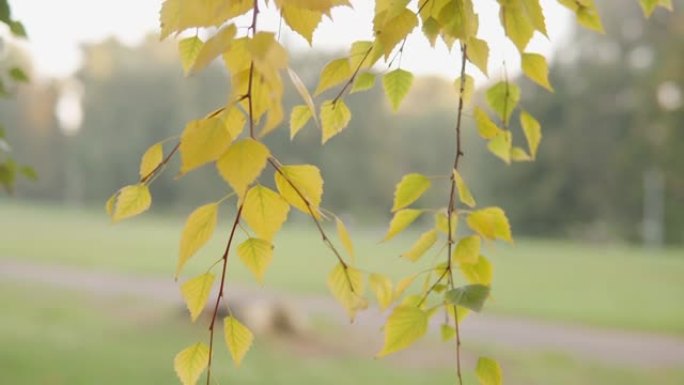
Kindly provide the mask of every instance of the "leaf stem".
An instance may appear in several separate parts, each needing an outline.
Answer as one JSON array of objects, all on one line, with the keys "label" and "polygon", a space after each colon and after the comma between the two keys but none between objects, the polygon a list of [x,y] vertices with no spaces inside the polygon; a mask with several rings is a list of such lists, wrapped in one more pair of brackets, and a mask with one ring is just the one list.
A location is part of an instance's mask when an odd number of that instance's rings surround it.
[{"label": "leaf stem", "polygon": [[173,148],[169,154],[151,171],[140,180],[140,182],[148,185],[153,181],[160,172],[167,164],[175,154],[178,150],[180,145],[180,140]]}]

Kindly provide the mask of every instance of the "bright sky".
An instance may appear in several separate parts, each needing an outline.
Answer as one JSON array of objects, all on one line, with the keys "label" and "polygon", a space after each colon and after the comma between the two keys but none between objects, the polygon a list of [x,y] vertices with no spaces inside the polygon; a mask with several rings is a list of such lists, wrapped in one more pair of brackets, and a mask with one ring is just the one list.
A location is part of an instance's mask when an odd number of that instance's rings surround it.
[{"label": "bright sky", "polygon": [[[34,57],[37,71],[43,76],[67,76],[77,70],[81,59],[79,45],[85,42],[95,42],[113,35],[126,44],[136,44],[149,32],[158,30],[158,13],[162,0],[118,0],[114,1],[94,0],[10,0],[13,16],[24,23],[30,38],[30,51]],[[328,50],[345,49],[355,40],[372,39],[371,21],[374,2],[366,0],[352,0],[355,10],[340,7],[333,11],[334,24],[328,21],[319,27],[314,36],[314,47]],[[457,77],[458,57],[456,53],[450,55],[443,45],[435,52],[420,34],[415,32],[408,39],[401,67],[419,74],[438,74],[453,78]],[[480,15],[480,36],[495,42],[507,42],[492,48],[490,55],[490,71],[495,77],[505,58],[509,71],[515,71],[519,64],[518,54],[513,46],[504,39],[502,30],[498,23],[498,6],[496,1],[476,1],[476,10]],[[542,0],[550,39],[537,35],[527,50],[549,55],[555,47],[561,47],[569,29],[570,21],[569,13],[552,0]],[[282,41],[294,49],[305,49],[308,44],[300,37],[283,27]],[[278,16],[273,12],[263,12],[258,27],[278,31]],[[238,25],[250,23],[238,21]]]}]

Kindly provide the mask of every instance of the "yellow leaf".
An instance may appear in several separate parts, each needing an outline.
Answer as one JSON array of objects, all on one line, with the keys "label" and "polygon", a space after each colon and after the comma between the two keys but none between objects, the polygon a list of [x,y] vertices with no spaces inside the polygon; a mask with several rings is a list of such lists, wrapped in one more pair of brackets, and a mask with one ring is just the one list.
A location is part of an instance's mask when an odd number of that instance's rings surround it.
[{"label": "yellow leaf", "polygon": [[535,28],[531,21],[523,0],[510,0],[506,1],[499,1],[500,7],[500,14],[501,24],[504,28],[506,34],[520,52],[523,52],[531,39],[534,33]]},{"label": "yellow leaf", "polygon": [[309,109],[311,114],[316,120],[315,111],[316,111],[313,99],[310,94],[308,90],[303,82],[300,78],[292,69],[288,68],[288,72],[289,76],[297,91],[304,101],[306,105]]},{"label": "yellow leaf", "polygon": [[187,220],[181,236],[179,257],[176,272],[177,278],[186,262],[203,246],[208,242],[213,235],[216,227],[217,221],[218,203],[209,203],[194,210],[189,216]]},{"label": "yellow leaf", "polygon": [[477,39],[476,37],[472,37],[468,40],[467,47],[467,56],[468,60],[472,63],[486,76],[488,76],[488,70],[489,48],[487,42],[483,40]]},{"label": "yellow leaf", "polygon": [[349,94],[368,90],[374,88],[376,76],[372,73],[368,72],[365,72],[358,75],[355,79]]},{"label": "yellow leaf", "polygon": [[224,318],[224,336],[226,344],[236,367],[240,366],[243,359],[253,343],[254,337],[253,333],[248,328],[235,318],[231,316]]},{"label": "yellow leaf", "polygon": [[[448,229],[449,226],[446,213],[442,211],[437,213],[434,218],[435,220],[435,228],[444,234],[448,234],[449,230]],[[451,228],[452,236],[455,235],[457,229],[458,223],[458,216],[453,212],[451,219]]]},{"label": "yellow leaf", "polygon": [[257,179],[266,165],[271,152],[265,145],[260,142],[250,138],[246,138],[232,144],[224,154],[217,160],[216,165],[219,172],[223,179],[227,181],[239,197],[243,198],[248,186]]},{"label": "yellow leaf", "polygon": [[222,119],[218,116],[214,116],[206,119],[194,120],[187,124],[181,136],[180,142],[181,168],[180,173],[184,174],[209,162],[214,161],[220,157],[225,151],[230,144],[232,139]]},{"label": "yellow leaf", "polygon": [[263,284],[263,280],[265,272],[272,260],[273,249],[273,245],[268,241],[256,238],[249,238],[238,246],[237,253],[242,261],[250,270],[254,275],[258,282]]},{"label": "yellow leaf", "polygon": [[436,18],[431,16],[424,19],[422,25],[422,31],[424,35],[428,40],[433,48],[435,47],[437,39],[439,36],[441,29],[441,25]]},{"label": "yellow leaf", "polygon": [[209,354],[209,347],[203,343],[198,343],[188,347],[177,354],[174,359],[174,369],[178,377],[181,381],[183,385],[195,385],[202,373],[206,368],[208,364]]},{"label": "yellow leaf", "polygon": [[463,99],[464,105],[469,105],[472,99],[472,96],[475,90],[475,86],[474,79],[469,75],[465,75],[465,81],[462,85],[462,78],[458,77],[454,82],[454,86],[460,97],[461,93],[461,87],[463,84],[463,93],[462,97]]},{"label": "yellow leaf", "polygon": [[558,0],[560,4],[565,6],[576,13],[578,23],[584,27],[600,33],[604,32],[603,26],[597,9],[593,0]]},{"label": "yellow leaf", "polygon": [[486,92],[486,98],[489,105],[501,120],[507,125],[513,112],[520,100],[521,92],[519,87],[515,84],[505,81],[501,81],[490,87]]},{"label": "yellow leaf", "polygon": [[662,7],[668,10],[672,11],[673,9],[671,0],[640,0],[639,2],[646,17],[650,17],[657,7]]},{"label": "yellow leaf", "polygon": [[474,116],[479,135],[484,139],[492,139],[497,136],[498,133],[502,131],[489,117],[485,111],[478,107],[475,107],[474,112]]},{"label": "yellow leaf", "polygon": [[186,75],[189,74],[190,70],[193,66],[203,45],[204,44],[202,40],[195,36],[180,40],[178,46],[182,67]]},{"label": "yellow leaf", "polygon": [[[442,27],[442,32],[445,42],[455,39],[466,41],[477,33],[479,22],[478,16],[474,12],[473,5],[471,0],[461,0],[457,1],[451,1],[446,3],[439,12],[438,20]],[[447,43],[449,47],[452,45]]]},{"label": "yellow leaf", "polygon": [[488,286],[491,285],[493,277],[493,266],[486,257],[481,255],[477,258],[477,262],[471,264],[463,263],[459,266],[464,277],[470,284],[479,284]]},{"label": "yellow leaf", "polygon": [[242,14],[253,8],[253,0],[238,0],[226,1],[204,0],[166,0],[163,4],[160,13],[161,35],[162,40],[172,33],[179,32],[190,28],[203,27],[212,27],[219,26],[229,19]]},{"label": "yellow leaf", "polygon": [[530,153],[533,159],[536,158],[537,151],[542,138],[541,126],[539,122],[531,115],[525,111],[522,111],[520,115],[520,122],[525,136],[527,141]]},{"label": "yellow leaf", "polygon": [[181,288],[181,292],[187,307],[190,312],[192,321],[195,322],[205,307],[211,291],[215,276],[211,273],[206,273],[191,279],[182,284]]},{"label": "yellow leaf", "polygon": [[381,351],[376,356],[382,357],[406,348],[425,335],[428,325],[428,314],[419,308],[412,306],[408,306],[402,305],[395,308],[389,317],[384,327],[384,345]]},{"label": "yellow leaf", "polygon": [[247,121],[247,119],[242,111],[237,107],[233,105],[230,105],[218,116],[224,125],[226,129],[229,133],[231,138],[234,139],[238,138],[241,133],[242,132]]},{"label": "yellow leaf", "polygon": [[488,150],[507,164],[510,164],[511,158],[510,160],[512,145],[512,135],[510,131],[504,131],[502,130],[497,133],[495,137],[490,140],[487,145]]},{"label": "yellow leaf", "polygon": [[298,105],[293,107],[290,116],[289,125],[290,123],[290,139],[292,140],[297,134],[306,124],[310,120],[312,116],[311,110],[308,106],[304,105]]},{"label": "yellow leaf", "polygon": [[510,242],[512,242],[510,226],[507,218],[503,210],[498,207],[489,207],[484,209],[475,211],[468,215],[467,222],[471,229],[486,239],[493,240],[497,238]]},{"label": "yellow leaf", "polygon": [[163,161],[163,150],[162,143],[160,142],[151,146],[146,150],[141,159],[140,166],[139,174],[141,179],[148,177]]},{"label": "yellow leaf", "polygon": [[422,210],[412,209],[405,209],[396,211],[390,223],[389,228],[383,240],[386,241],[392,238],[396,235],[404,230],[420,216],[423,212]]},{"label": "yellow leaf", "polygon": [[147,210],[151,204],[151,195],[148,186],[144,184],[137,184],[123,187],[116,195],[111,211],[112,220],[115,222],[138,215]]},{"label": "yellow leaf", "polygon": [[405,38],[418,24],[418,19],[414,12],[405,8],[394,17],[388,20],[386,18],[385,23],[381,26],[376,26],[375,30],[374,30],[377,41],[381,44],[385,59],[388,59],[395,46]]},{"label": "yellow leaf", "polygon": [[260,185],[255,185],[246,194],[243,204],[242,216],[251,229],[255,232],[258,237],[267,241],[271,242],[276,233],[278,232],[287,219],[289,210],[289,206],[283,198],[271,189]]},{"label": "yellow leaf", "polygon": [[261,31],[257,33],[254,37],[247,41],[247,49],[251,56],[255,68],[265,78],[268,83],[280,82],[278,71],[287,67],[288,61],[288,55],[286,50],[278,42],[274,33]]},{"label": "yellow leaf", "polygon": [[105,205],[105,209],[107,213],[110,217],[113,215],[114,205],[115,207],[116,198],[118,194],[118,192],[116,192],[107,200]]},{"label": "yellow leaf", "polygon": [[248,44],[249,40],[248,37],[241,37],[233,40],[228,50],[224,53],[223,58],[227,68],[228,72],[234,75],[247,71],[248,71],[252,63],[252,56],[248,48]]},{"label": "yellow leaf", "polygon": [[237,32],[237,29],[233,23],[220,30],[203,44],[189,71],[191,73],[195,73],[203,69],[216,58],[228,50]]},{"label": "yellow leaf", "polygon": [[525,150],[519,147],[512,147],[510,153],[510,157],[511,161],[520,162],[532,161],[533,159],[532,157],[525,152]]},{"label": "yellow leaf", "polygon": [[[307,214],[311,215],[311,210],[316,218],[320,217],[319,208],[322,199],[323,191],[323,181],[319,169],[312,165],[292,165],[279,167],[281,172],[276,172],[274,177],[276,186],[280,194],[290,205]],[[303,200],[300,194],[306,199]]]},{"label": "yellow leaf", "polygon": [[397,111],[401,102],[407,95],[411,87],[414,77],[412,73],[399,68],[392,71],[383,76],[382,80],[383,88],[392,108],[395,112]]},{"label": "yellow leaf", "polygon": [[378,49],[377,45],[370,41],[357,41],[352,44],[349,57],[350,69],[353,71],[360,69],[370,68],[374,64],[375,64],[382,55],[382,51]]},{"label": "yellow leaf", "polygon": [[459,241],[455,248],[453,253],[452,258],[455,262],[472,264],[477,262],[480,254],[481,242],[481,237],[474,235],[472,236],[465,237]]},{"label": "yellow leaf", "polygon": [[474,198],[465,182],[457,170],[453,169],[453,175],[454,179],[457,189],[460,201],[469,207],[475,207],[476,203]]},{"label": "yellow leaf", "polygon": [[522,69],[526,76],[538,84],[550,91],[554,91],[549,81],[548,76],[549,71],[547,62],[545,57],[542,55],[534,53],[522,53],[521,65]]},{"label": "yellow leaf", "polygon": [[352,240],[350,235],[347,229],[342,220],[336,217],[336,227],[339,238],[341,243],[351,258],[355,258],[354,248]]},{"label": "yellow leaf", "polygon": [[411,275],[402,279],[397,283],[393,296],[393,300],[398,300],[403,294],[406,290],[414,281],[416,277],[415,275]]},{"label": "yellow leaf", "polygon": [[418,261],[437,241],[437,230],[433,229],[422,234],[416,242],[412,246],[410,250],[401,256],[414,262]]},{"label": "yellow leaf", "polygon": [[392,302],[394,297],[393,293],[392,284],[391,280],[387,277],[383,275],[379,274],[371,274],[369,278],[369,284],[370,288],[376,296],[378,303],[379,308],[383,310],[387,309]]},{"label": "yellow leaf", "polygon": [[324,144],[331,138],[339,133],[348,126],[351,119],[351,112],[342,99],[338,99],[334,104],[332,100],[325,101],[321,106],[320,115],[322,130],[322,143]]},{"label": "yellow leaf", "polygon": [[281,13],[284,21],[291,29],[306,39],[311,46],[312,44],[313,33],[321,21],[323,16],[322,12],[298,7],[285,4],[281,9]]},{"label": "yellow leaf", "polygon": [[480,385],[502,385],[502,374],[500,365],[494,360],[490,358],[484,357],[479,357],[476,368],[475,373],[478,379]]},{"label": "yellow leaf", "polygon": [[352,71],[349,65],[349,62],[347,58],[339,58],[341,59],[336,59],[328,63],[323,69],[320,75],[320,81],[313,95],[318,95],[327,90],[346,81],[351,77]]},{"label": "yellow leaf", "polygon": [[394,194],[394,200],[392,210],[394,212],[407,206],[419,199],[421,195],[431,187],[431,183],[430,179],[423,175],[415,173],[405,175],[402,179],[396,186]]},{"label": "yellow leaf", "polygon": [[330,273],[327,281],[329,289],[338,301],[342,304],[350,318],[353,322],[357,311],[367,308],[367,302],[363,297],[364,289],[362,273],[358,270],[349,266],[346,267],[341,264],[337,264],[335,268]]}]

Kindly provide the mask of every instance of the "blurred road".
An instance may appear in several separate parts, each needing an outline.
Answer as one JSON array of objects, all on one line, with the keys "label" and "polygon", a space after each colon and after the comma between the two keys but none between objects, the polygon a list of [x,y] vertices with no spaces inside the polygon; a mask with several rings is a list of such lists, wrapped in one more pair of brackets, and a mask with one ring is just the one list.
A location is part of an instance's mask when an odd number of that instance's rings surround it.
[{"label": "blurred road", "polygon": [[[613,330],[581,325],[491,314],[474,314],[462,322],[462,336],[470,343],[477,343],[509,349],[515,351],[560,352],[584,359],[590,359],[608,363],[648,368],[684,367],[684,338],[680,336],[633,331]],[[0,280],[40,284],[76,290],[94,295],[117,296],[128,296],[180,304],[179,284],[171,279],[154,278],[94,271],[53,265],[34,264],[8,259],[0,259]],[[315,295],[304,295],[285,293],[273,290],[229,284],[226,289],[227,297],[248,303],[262,301],[285,304],[297,309],[307,316],[325,316],[334,320],[350,334],[361,334],[370,343],[380,346],[381,335],[379,331],[387,314],[383,314],[375,307],[359,313],[353,326],[349,324],[347,316],[339,305],[330,297]],[[434,330],[439,320],[435,320]]]}]

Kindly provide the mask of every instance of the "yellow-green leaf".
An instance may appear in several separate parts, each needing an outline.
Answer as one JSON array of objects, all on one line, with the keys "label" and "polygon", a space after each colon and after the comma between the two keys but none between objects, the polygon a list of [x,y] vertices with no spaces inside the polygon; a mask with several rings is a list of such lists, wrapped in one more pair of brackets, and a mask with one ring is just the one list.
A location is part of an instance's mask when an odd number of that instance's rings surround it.
[{"label": "yellow-green leaf", "polygon": [[269,242],[265,240],[256,238],[249,238],[238,246],[237,252],[240,258],[253,274],[259,283],[263,283],[263,280],[265,272],[272,260],[273,250],[273,245]]},{"label": "yellow-green leaf", "polygon": [[382,51],[378,49],[378,45],[370,41],[357,41],[352,44],[350,51],[349,60],[351,70],[356,71],[358,69],[370,68],[382,55]]},{"label": "yellow-green leaf", "polygon": [[396,186],[394,194],[394,200],[392,210],[394,212],[407,206],[414,202],[421,197],[423,193],[431,187],[431,183],[430,179],[423,175],[415,173],[405,175],[402,179]]},{"label": "yellow-green leaf", "polygon": [[646,17],[650,17],[657,7],[662,7],[668,10],[672,11],[673,7],[672,6],[672,0],[638,0],[641,6]]},{"label": "yellow-green leaf", "polygon": [[192,322],[195,322],[205,307],[209,297],[215,276],[211,273],[206,273],[191,279],[182,284],[181,289],[181,293],[185,301],[187,307],[191,315]]},{"label": "yellow-green leaf", "polygon": [[465,263],[460,264],[461,272],[468,283],[474,284],[491,285],[493,277],[493,266],[486,257],[481,255],[477,258],[477,262],[471,264]]},{"label": "yellow-green leaf", "polygon": [[336,217],[336,227],[339,238],[341,243],[351,258],[355,258],[354,246],[350,235],[347,229],[342,220]]},{"label": "yellow-green leaf", "polygon": [[396,45],[412,32],[414,28],[418,25],[418,19],[414,12],[405,8],[394,17],[389,20],[387,20],[381,28],[374,31],[376,36],[377,41],[381,44],[385,58],[387,59]]},{"label": "yellow-green leaf", "polygon": [[468,60],[472,63],[486,76],[488,76],[489,47],[486,41],[472,37],[468,40],[467,47],[467,56]]},{"label": "yellow-green leaf", "polygon": [[180,40],[178,46],[182,67],[186,76],[190,71],[190,70],[194,64],[203,45],[204,44],[202,40],[195,36]]},{"label": "yellow-green leaf", "polygon": [[213,116],[207,119],[193,120],[187,124],[181,136],[179,149],[181,157],[181,168],[180,173],[184,174],[209,162],[214,161],[222,155],[230,144],[232,140],[228,130],[223,120],[220,116]]},{"label": "yellow-green leaf", "polygon": [[400,280],[397,284],[394,291],[393,297],[393,301],[399,299],[403,294],[406,290],[414,281],[416,277],[416,275],[411,275]]},{"label": "yellow-green leaf", "polygon": [[334,104],[332,100],[325,101],[320,108],[320,116],[322,132],[322,144],[324,144],[330,139],[347,127],[351,119],[351,112],[342,99],[338,99]]},{"label": "yellow-green leaf", "polygon": [[474,198],[468,187],[458,171],[454,169],[453,174],[454,179],[457,189],[460,201],[469,207],[475,207],[476,203]]},{"label": "yellow-green leaf", "polygon": [[225,342],[227,346],[236,367],[240,366],[241,363],[252,344],[254,339],[254,335],[248,328],[235,318],[231,316],[224,318],[224,334]]},{"label": "yellow-green leaf", "polygon": [[510,153],[510,160],[516,162],[523,162],[532,161],[533,159],[525,150],[519,147],[512,147]]},{"label": "yellow-green leaf", "polygon": [[177,278],[183,267],[190,258],[204,245],[208,242],[213,235],[216,227],[217,221],[218,203],[209,203],[194,210],[189,216],[187,220],[181,236],[179,257],[176,272]]},{"label": "yellow-green leaf", "polygon": [[480,385],[502,385],[502,373],[500,365],[494,360],[490,358],[486,357],[480,357],[478,360],[475,371],[477,377]]},{"label": "yellow-green leaf", "polygon": [[188,347],[177,354],[174,359],[174,369],[178,377],[181,381],[183,385],[195,385],[202,373],[206,368],[208,364],[209,354],[209,347],[203,343],[198,343]]},{"label": "yellow-green leaf", "polygon": [[255,185],[246,194],[243,204],[242,216],[251,229],[255,232],[258,237],[267,241],[271,242],[276,233],[279,231],[287,219],[289,210],[289,206],[285,200],[278,194],[272,190],[262,185]]},{"label": "yellow-green leaf", "polygon": [[564,5],[576,14],[578,23],[584,27],[601,33],[605,32],[597,9],[593,0],[558,0],[560,4]]},{"label": "yellow-green leaf", "polygon": [[305,105],[297,105],[292,108],[289,121],[290,125],[290,139],[292,140],[297,134],[306,124],[310,120],[313,115],[310,108]]},{"label": "yellow-green leaf", "polygon": [[[280,167],[280,172],[275,172],[275,184],[281,196],[291,205],[304,213],[309,214],[313,211],[313,216],[320,217],[319,208],[323,193],[323,181],[319,169],[312,165],[290,165]],[[303,200],[300,194],[306,199]]]},{"label": "yellow-green leaf", "polygon": [[377,355],[379,358],[406,348],[425,335],[428,325],[428,314],[419,308],[414,306],[407,306],[404,305],[396,307],[388,318],[387,322],[384,327],[384,345],[381,351]]},{"label": "yellow-green leaf", "polygon": [[347,58],[339,58],[341,59],[336,59],[328,63],[323,69],[320,75],[319,83],[313,95],[318,95],[325,91],[346,81],[351,77],[352,71]]},{"label": "yellow-green leaf", "polygon": [[[449,234],[449,225],[446,212],[441,211],[441,212],[436,213],[434,217],[435,221],[435,228],[439,231],[445,234]],[[457,229],[458,223],[458,216],[453,212],[451,219],[451,230],[452,236],[455,235]]]},{"label": "yellow-green leaf", "polygon": [[422,236],[413,244],[410,250],[402,254],[402,257],[406,258],[414,262],[418,261],[437,241],[437,229],[432,229],[420,235]]},{"label": "yellow-green leaf", "polygon": [[545,57],[542,55],[534,53],[522,53],[521,66],[525,75],[536,83],[550,91],[554,91],[553,90],[548,78],[549,71],[547,62]]},{"label": "yellow-green leaf", "polygon": [[512,139],[512,133],[509,131],[505,131],[501,130],[488,142],[487,147],[490,152],[505,162],[505,163],[510,164],[511,159]]},{"label": "yellow-green leaf", "polygon": [[414,76],[411,72],[399,68],[392,71],[383,76],[382,80],[383,88],[392,108],[396,113],[403,99],[405,98],[409,91],[413,82]]},{"label": "yellow-green leaf", "polygon": [[533,36],[535,29],[546,35],[545,23],[541,7],[538,0],[499,0],[500,6],[500,13],[501,23],[504,28],[506,34],[518,49],[522,53]]},{"label": "yellow-green leaf", "polygon": [[146,150],[141,159],[139,173],[141,180],[147,177],[163,162],[163,147],[161,141],[151,146]]},{"label": "yellow-green leaf", "polygon": [[149,209],[151,202],[151,195],[148,186],[144,184],[137,184],[123,187],[116,195],[111,211],[112,220],[115,222],[138,215]]},{"label": "yellow-green leaf", "polygon": [[220,30],[213,36],[206,41],[201,47],[196,57],[189,70],[190,73],[196,73],[204,68],[216,58],[228,50],[237,32],[237,28],[233,23]]},{"label": "yellow-green leaf", "polygon": [[542,138],[541,126],[539,122],[531,115],[525,111],[522,111],[520,115],[520,123],[527,141],[530,153],[533,159],[536,158],[537,151]]},{"label": "yellow-green leaf", "polygon": [[501,130],[489,117],[485,111],[479,107],[475,107],[474,112],[474,116],[478,132],[480,136],[484,139],[493,139]]},{"label": "yellow-green leaf", "polygon": [[412,209],[405,209],[396,211],[390,223],[389,228],[383,240],[386,241],[392,238],[396,235],[404,230],[420,216],[423,212],[422,210]]},{"label": "yellow-green leaf", "polygon": [[160,11],[161,37],[163,39],[172,33],[182,31],[190,28],[219,26],[229,19],[242,14],[253,8],[253,0],[234,0],[229,2],[219,1],[175,0],[165,0]]},{"label": "yellow-green leaf", "polygon": [[507,81],[501,81],[489,88],[486,92],[486,98],[489,105],[501,120],[507,125],[511,115],[520,100],[521,93],[520,88],[516,85]]},{"label": "yellow-green leaf", "polygon": [[370,288],[375,295],[378,302],[378,305],[381,310],[387,309],[392,302],[394,298],[393,289],[391,280],[387,277],[383,275],[374,273],[370,275],[369,280],[369,284]]},{"label": "yellow-green leaf", "polygon": [[454,250],[452,258],[455,262],[472,264],[477,262],[480,254],[481,242],[481,237],[474,235],[472,236],[465,237],[459,241]]},{"label": "yellow-green leaf", "polygon": [[452,289],[445,293],[445,301],[449,304],[458,305],[477,312],[481,311],[482,308],[490,293],[490,288],[491,287],[479,284],[472,284]]},{"label": "yellow-green leaf", "polygon": [[245,138],[232,144],[224,154],[217,160],[216,165],[219,172],[223,179],[227,181],[239,197],[242,199],[249,185],[256,180],[266,166],[270,153],[269,149],[262,143],[251,138]]},{"label": "yellow-green leaf", "polygon": [[352,322],[358,311],[367,308],[367,301],[363,297],[364,289],[362,272],[350,266],[344,266],[338,263],[330,273],[328,277],[327,283],[330,290],[334,296],[342,305],[345,309]]},{"label": "yellow-green leaf", "polygon": [[511,232],[509,223],[504,211],[498,207],[489,207],[484,209],[475,211],[468,215],[467,222],[471,229],[486,239],[494,240],[498,238],[510,242],[512,242]]},{"label": "yellow-green leaf", "polygon": [[462,98],[465,106],[466,105],[470,104],[475,88],[474,77],[473,79],[470,75],[466,75],[463,83],[461,77],[458,77],[454,82],[454,87],[458,93],[461,98],[461,87],[463,87],[462,94]]},{"label": "yellow-green leaf", "polygon": [[352,94],[358,92],[364,91],[374,88],[376,78],[375,74],[369,72],[365,72],[358,75],[355,79],[350,92]]},{"label": "yellow-green leaf", "polygon": [[440,334],[442,341],[448,341],[452,339],[456,336],[456,332],[455,328],[447,324],[441,324],[440,329]]}]

